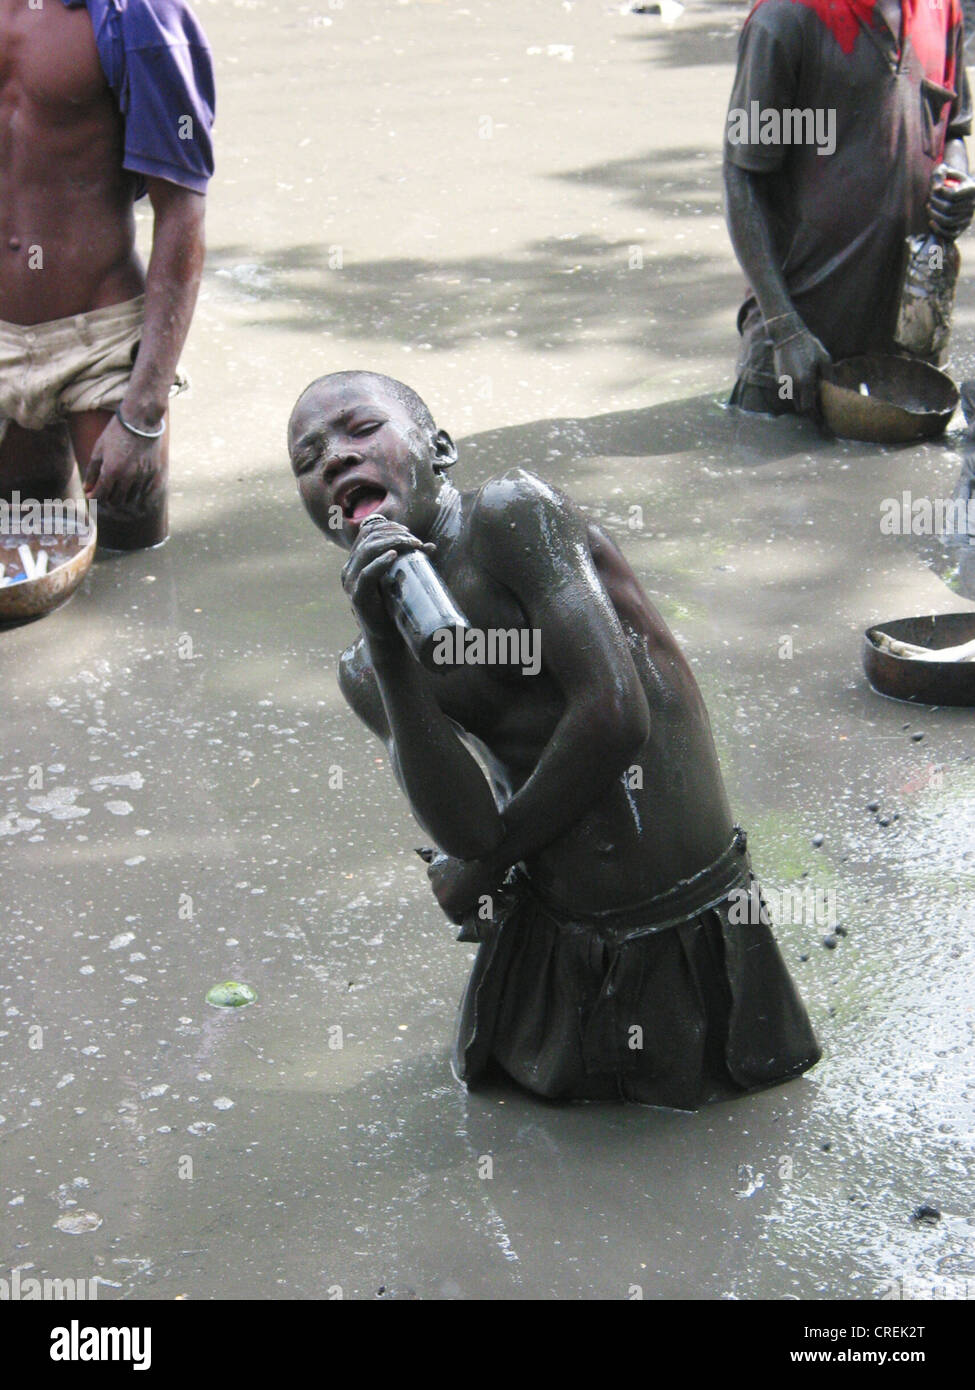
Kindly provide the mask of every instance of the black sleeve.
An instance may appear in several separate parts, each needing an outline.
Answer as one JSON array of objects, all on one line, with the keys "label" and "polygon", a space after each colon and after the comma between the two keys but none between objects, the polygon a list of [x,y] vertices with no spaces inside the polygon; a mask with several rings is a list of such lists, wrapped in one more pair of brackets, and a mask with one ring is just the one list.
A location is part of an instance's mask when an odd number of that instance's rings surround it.
[{"label": "black sleeve", "polygon": [[737,69],[726,122],[724,140],[725,158],[740,168],[757,173],[769,172],[781,166],[787,152],[782,143],[761,143],[758,115],[767,110],[782,110],[796,107],[803,45],[803,30],[797,6],[790,0],[760,0],[746,20],[739,39]]}]

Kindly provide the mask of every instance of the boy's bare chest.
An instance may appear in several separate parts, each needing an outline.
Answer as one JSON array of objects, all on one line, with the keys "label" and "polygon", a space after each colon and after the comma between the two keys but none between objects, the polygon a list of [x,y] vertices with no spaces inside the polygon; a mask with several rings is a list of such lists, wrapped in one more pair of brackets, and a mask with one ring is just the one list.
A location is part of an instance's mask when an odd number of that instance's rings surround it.
[{"label": "boy's bare chest", "polygon": [[439,707],[460,726],[480,738],[502,756],[510,740],[532,742],[548,729],[562,702],[550,677],[542,669],[541,632],[534,627],[514,594],[469,561],[452,565],[443,576],[456,602],[472,625],[466,634],[458,635],[445,651],[450,660],[430,678]]},{"label": "boy's bare chest", "polygon": [[515,594],[468,557],[462,556],[440,570],[441,577],[449,589],[455,601],[467,617],[473,629],[481,630],[517,627],[527,623],[525,612]]},{"label": "boy's bare chest", "polygon": [[6,106],[13,103],[26,105],[34,116],[54,125],[94,113],[103,105],[107,114],[114,110],[98,54],[91,22],[86,8],[66,9],[60,0],[46,0],[41,8],[30,8],[24,0],[0,0],[0,101]]}]

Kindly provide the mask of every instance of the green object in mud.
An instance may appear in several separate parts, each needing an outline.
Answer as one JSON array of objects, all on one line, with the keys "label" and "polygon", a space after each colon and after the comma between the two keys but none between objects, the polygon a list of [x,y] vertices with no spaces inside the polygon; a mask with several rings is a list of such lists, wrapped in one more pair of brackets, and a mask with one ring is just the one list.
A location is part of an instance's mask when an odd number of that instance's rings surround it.
[{"label": "green object in mud", "polygon": [[256,1001],[258,995],[250,985],[229,981],[214,986],[206,993],[206,1001],[213,1006],[221,1008],[237,1008],[247,1005]]}]

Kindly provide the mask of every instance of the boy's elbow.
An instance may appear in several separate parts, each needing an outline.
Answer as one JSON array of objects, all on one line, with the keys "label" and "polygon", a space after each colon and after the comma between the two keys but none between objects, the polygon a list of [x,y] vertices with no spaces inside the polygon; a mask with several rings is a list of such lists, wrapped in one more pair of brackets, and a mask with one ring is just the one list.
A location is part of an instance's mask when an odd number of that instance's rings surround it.
[{"label": "boy's elbow", "polygon": [[443,853],[453,858],[466,862],[488,859],[497,851],[504,837],[504,829],[500,815],[496,815],[490,823],[476,826],[461,826],[453,823],[435,828],[420,822],[423,828],[429,834]]},{"label": "boy's elbow", "polygon": [[497,843],[487,837],[472,835],[458,835],[450,833],[434,837],[441,851],[450,857],[467,863],[488,859],[498,847]]}]

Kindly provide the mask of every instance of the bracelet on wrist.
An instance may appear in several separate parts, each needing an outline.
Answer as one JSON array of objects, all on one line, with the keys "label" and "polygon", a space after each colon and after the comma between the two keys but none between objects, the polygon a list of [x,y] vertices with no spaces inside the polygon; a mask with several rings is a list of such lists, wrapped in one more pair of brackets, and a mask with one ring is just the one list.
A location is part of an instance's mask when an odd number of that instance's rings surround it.
[{"label": "bracelet on wrist", "polygon": [[147,440],[153,440],[161,438],[166,432],[166,421],[165,414],[162,418],[158,429],[154,431],[145,431],[136,427],[126,420],[120,406],[114,413],[125,430],[136,437]]},{"label": "bracelet on wrist", "polygon": [[764,320],[767,328],[774,323],[785,320],[790,319],[794,320],[799,318],[798,312],[794,309],[769,317]]}]

